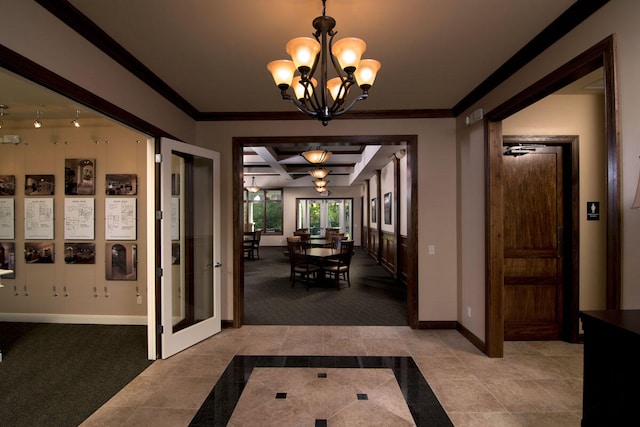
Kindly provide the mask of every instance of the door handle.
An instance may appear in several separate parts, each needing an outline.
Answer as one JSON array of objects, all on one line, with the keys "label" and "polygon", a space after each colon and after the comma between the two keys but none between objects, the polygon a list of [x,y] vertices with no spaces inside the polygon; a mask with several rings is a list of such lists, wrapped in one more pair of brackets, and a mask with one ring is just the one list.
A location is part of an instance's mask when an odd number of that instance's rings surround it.
[{"label": "door handle", "polygon": [[219,262],[215,262],[217,263],[213,266],[216,268],[221,268],[222,266],[223,265]]}]

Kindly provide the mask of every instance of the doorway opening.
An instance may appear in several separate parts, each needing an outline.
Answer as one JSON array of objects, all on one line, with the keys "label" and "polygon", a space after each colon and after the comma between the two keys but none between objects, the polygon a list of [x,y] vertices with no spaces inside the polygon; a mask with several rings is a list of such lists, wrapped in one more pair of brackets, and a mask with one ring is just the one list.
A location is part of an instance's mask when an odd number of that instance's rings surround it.
[{"label": "doorway opening", "polygon": [[[243,199],[243,153],[244,147],[268,146],[279,144],[334,144],[347,145],[351,144],[366,145],[402,145],[406,148],[407,164],[406,182],[407,216],[407,245],[398,244],[396,250],[406,253],[417,253],[417,243],[416,239],[418,219],[417,210],[417,202],[418,198],[417,185],[417,135],[380,135],[371,136],[269,137],[233,137],[233,146],[234,206],[234,254],[242,254],[243,246],[242,240],[244,228]],[[406,271],[407,324],[413,328],[418,328],[417,273],[417,266],[414,257],[405,257],[403,267]],[[234,306],[233,327],[241,327],[245,322],[245,306],[244,261],[242,256],[234,256]]]},{"label": "doorway opening", "polygon": [[604,142],[607,154],[606,215],[606,309],[616,309],[620,308],[621,274],[621,261],[620,174],[618,165],[619,149],[618,123],[615,75],[615,40],[613,34],[485,115],[486,155],[486,191],[487,221],[486,246],[487,250],[486,263],[486,304],[485,335],[486,339],[485,352],[489,357],[502,357],[504,336],[504,252],[503,219],[505,214],[503,186],[504,182],[502,156],[503,145],[502,120],[548,96],[592,72],[602,68],[603,74],[605,109],[605,135]]}]

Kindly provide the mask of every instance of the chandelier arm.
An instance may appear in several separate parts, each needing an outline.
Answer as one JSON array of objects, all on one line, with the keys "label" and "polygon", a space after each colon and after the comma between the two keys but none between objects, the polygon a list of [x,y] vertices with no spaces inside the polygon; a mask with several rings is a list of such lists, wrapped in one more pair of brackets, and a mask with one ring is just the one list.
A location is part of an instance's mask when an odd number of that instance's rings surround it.
[{"label": "chandelier arm", "polygon": [[291,101],[299,111],[308,115],[316,119],[319,115],[317,111],[309,110],[309,109],[305,107],[305,105],[295,98],[287,94],[286,99],[283,95],[283,99],[285,99]]},{"label": "chandelier arm", "polygon": [[341,115],[345,113],[351,109],[358,101],[364,100],[368,97],[368,93],[363,93],[356,98],[346,107],[332,113],[332,116],[336,117]]}]

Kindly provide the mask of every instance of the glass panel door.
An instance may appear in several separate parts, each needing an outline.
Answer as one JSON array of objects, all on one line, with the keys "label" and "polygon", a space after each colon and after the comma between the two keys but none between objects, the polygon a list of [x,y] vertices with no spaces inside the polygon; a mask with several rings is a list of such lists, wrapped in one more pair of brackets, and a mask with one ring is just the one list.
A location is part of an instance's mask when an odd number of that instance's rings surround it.
[{"label": "glass panel door", "polygon": [[216,152],[174,141],[162,139],[161,183],[162,187],[162,300],[161,307],[162,329],[162,358],[166,358],[220,331],[221,327],[220,280],[219,247],[219,179],[219,156]]}]

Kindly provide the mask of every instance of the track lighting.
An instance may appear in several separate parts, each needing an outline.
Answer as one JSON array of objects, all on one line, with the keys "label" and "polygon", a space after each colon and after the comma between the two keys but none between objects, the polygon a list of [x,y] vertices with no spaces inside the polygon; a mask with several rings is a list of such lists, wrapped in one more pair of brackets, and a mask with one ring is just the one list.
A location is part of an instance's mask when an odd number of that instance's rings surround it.
[{"label": "track lighting", "polygon": [[76,112],[76,116],[75,119],[71,121],[71,124],[77,128],[81,127],[80,126],[80,124],[78,120],[79,115],[79,111],[77,108]]},{"label": "track lighting", "polygon": [[42,127],[42,122],[40,121],[41,113],[40,109],[37,109],[36,112],[36,117],[33,123],[35,128],[37,129]]},{"label": "track lighting", "polygon": [[5,116],[4,110],[9,108],[8,106],[4,104],[0,104],[0,128],[1,130],[4,124],[3,121],[4,114]]}]

